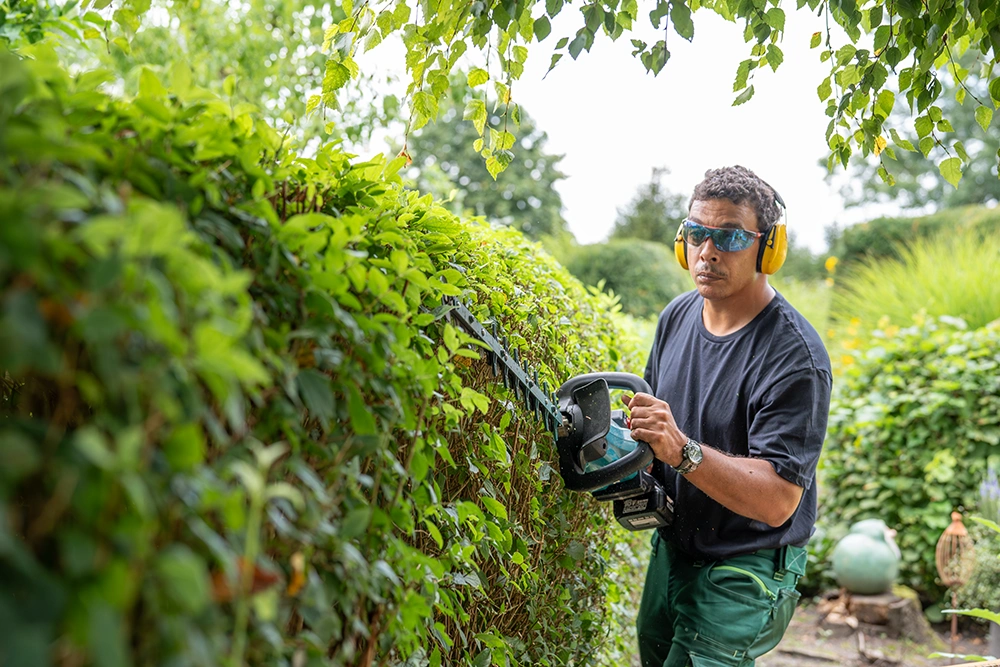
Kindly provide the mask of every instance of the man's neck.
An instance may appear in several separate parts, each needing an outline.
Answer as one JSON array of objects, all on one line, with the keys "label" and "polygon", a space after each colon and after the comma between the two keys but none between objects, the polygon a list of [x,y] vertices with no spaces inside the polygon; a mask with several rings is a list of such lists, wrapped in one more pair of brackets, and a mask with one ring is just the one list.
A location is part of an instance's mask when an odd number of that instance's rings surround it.
[{"label": "man's neck", "polygon": [[774,297],[776,292],[768,283],[765,275],[762,275],[744,290],[724,299],[704,300],[702,316],[705,327],[712,335],[723,336],[736,332],[751,322],[770,302]]}]

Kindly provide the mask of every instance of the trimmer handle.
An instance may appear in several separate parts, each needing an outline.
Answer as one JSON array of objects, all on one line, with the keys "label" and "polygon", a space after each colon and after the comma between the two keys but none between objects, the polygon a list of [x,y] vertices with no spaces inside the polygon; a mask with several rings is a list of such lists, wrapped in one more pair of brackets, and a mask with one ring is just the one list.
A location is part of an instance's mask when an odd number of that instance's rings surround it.
[{"label": "trimmer handle", "polygon": [[574,377],[564,383],[557,391],[557,397],[560,399],[571,396],[572,392],[579,387],[599,379],[604,379],[610,389],[617,389],[630,390],[636,393],[643,393],[652,394],[652,389],[643,378],[635,374],[619,372],[599,372],[580,375]]},{"label": "trimmer handle", "polygon": [[[626,478],[646,468],[654,459],[653,451],[647,443],[636,440],[636,448],[625,456],[595,471],[585,472],[580,466],[571,445],[571,439],[567,438],[565,443],[561,437],[558,445],[560,460],[560,473],[567,489],[575,491],[592,491]],[[574,390],[599,380],[603,380],[609,388],[629,390],[634,392],[652,394],[652,390],[643,378],[633,374],[616,372],[582,374],[570,379],[557,390],[560,410],[564,416],[571,419]]]}]

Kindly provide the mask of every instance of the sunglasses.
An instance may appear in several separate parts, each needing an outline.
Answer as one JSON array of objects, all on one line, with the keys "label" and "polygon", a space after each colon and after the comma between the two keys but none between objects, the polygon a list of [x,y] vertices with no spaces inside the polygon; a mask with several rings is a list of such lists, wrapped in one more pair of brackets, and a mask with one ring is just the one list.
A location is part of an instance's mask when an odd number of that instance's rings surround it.
[{"label": "sunglasses", "polygon": [[682,224],[680,234],[684,241],[694,246],[701,246],[709,237],[717,249],[724,252],[732,252],[746,250],[752,246],[757,237],[765,235],[759,232],[736,228],[722,228],[705,226],[690,220],[685,220]]}]

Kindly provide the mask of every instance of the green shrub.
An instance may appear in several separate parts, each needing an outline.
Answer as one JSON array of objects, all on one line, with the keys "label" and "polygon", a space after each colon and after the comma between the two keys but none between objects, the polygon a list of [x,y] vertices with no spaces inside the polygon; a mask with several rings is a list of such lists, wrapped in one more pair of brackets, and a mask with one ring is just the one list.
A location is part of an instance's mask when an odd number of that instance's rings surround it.
[{"label": "green shrub", "polygon": [[[978,485],[989,455],[995,455],[1000,445],[1000,327],[992,326],[969,331],[961,321],[941,319],[904,329],[892,336],[876,331],[866,351],[852,353],[835,385],[826,442],[820,464],[820,519],[824,534],[831,539],[818,541],[813,553],[820,555],[851,523],[866,518],[879,518],[898,531],[896,540],[902,552],[900,581],[932,599],[941,592],[936,576],[934,554],[936,542],[954,509],[974,507],[978,499]],[[821,578],[823,561],[814,561],[811,575]]]},{"label": "green shrub", "polygon": [[902,251],[915,241],[936,236],[940,233],[948,234],[959,231],[986,234],[996,234],[1000,229],[1000,208],[988,208],[981,206],[964,206],[939,211],[931,215],[901,218],[878,218],[871,221],[850,226],[844,229],[831,242],[831,252],[841,261],[841,270],[848,269],[864,261],[873,262],[902,258]]},{"label": "green shrub", "polygon": [[973,329],[1000,318],[1000,232],[985,236],[971,230],[964,230],[916,240],[901,252],[900,259],[883,259],[864,262],[839,281],[833,298],[832,317],[843,324],[857,317],[859,335],[878,326],[909,326],[918,313],[933,317],[944,315],[963,318]]},{"label": "green shrub", "polygon": [[0,52],[0,558],[0,664],[310,664],[588,664],[621,646],[620,624],[608,611],[628,586],[605,587],[622,533],[588,495],[565,493],[552,469],[553,440],[498,383],[467,337],[443,320],[442,296],[459,296],[484,320],[494,316],[524,359],[551,386],[583,370],[641,370],[642,354],[617,326],[607,307],[520,234],[462,222],[431,201],[399,187],[401,159],[358,162],[332,144],[301,158],[249,108],[187,85],[182,68],[175,68],[168,86],[143,69],[137,98],[119,100],[102,92],[103,72],[66,72],[50,47],[26,47],[24,61]]},{"label": "green shrub", "polygon": [[972,570],[968,581],[956,590],[958,608],[979,608],[1000,611],[1000,537],[973,524],[970,528],[970,534],[975,535],[975,550]]},{"label": "green shrub", "polygon": [[603,283],[603,289],[608,290],[619,296],[623,311],[640,318],[656,315],[677,295],[692,288],[688,274],[678,266],[672,248],[663,244],[635,239],[623,239],[596,244],[581,246],[573,251],[566,264],[568,270],[585,284],[595,286]]}]

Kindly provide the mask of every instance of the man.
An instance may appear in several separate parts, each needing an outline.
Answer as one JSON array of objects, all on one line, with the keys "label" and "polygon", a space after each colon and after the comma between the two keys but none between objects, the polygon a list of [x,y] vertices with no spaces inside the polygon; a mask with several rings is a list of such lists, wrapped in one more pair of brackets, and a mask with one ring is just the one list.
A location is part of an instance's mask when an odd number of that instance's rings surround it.
[{"label": "man", "polygon": [[825,435],[832,381],[829,357],[818,335],[808,322],[768,284],[767,273],[776,271],[784,257],[784,228],[777,228],[783,203],[773,189],[749,170],[738,166],[708,171],[691,198],[688,217],[679,230],[676,252],[693,277],[696,290],[677,297],[661,313],[645,376],[655,395],[640,394],[622,399],[630,409],[632,438],[648,442],[657,456],[652,471],[674,498],[674,524],[653,535],[653,548],[637,625],[643,667],[747,667],[777,644],[786,629],[799,596],[794,588],[806,562],[805,548],[814,528],[817,500],[814,474]]}]

